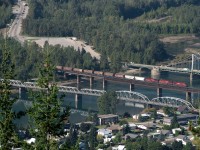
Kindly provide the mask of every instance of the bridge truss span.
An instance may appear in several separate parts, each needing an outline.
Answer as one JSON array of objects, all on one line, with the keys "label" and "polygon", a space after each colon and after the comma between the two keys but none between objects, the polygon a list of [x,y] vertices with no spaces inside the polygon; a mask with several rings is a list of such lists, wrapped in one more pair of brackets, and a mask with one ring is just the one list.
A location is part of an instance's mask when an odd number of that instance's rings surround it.
[{"label": "bridge truss span", "polygon": [[88,93],[88,95],[99,96],[103,95],[103,94],[107,92],[103,90],[100,90],[90,89],[84,88],[86,89],[81,89],[81,92],[86,93]]},{"label": "bridge truss span", "polygon": [[83,89],[79,89],[75,87],[63,86],[58,86],[58,88],[59,92],[68,93],[80,94],[87,95],[96,96],[100,96],[106,92],[107,91],[102,90],[90,89],[85,88]]},{"label": "bridge truss span", "polygon": [[118,99],[121,99],[122,100],[135,102],[146,103],[150,102],[150,101],[147,96],[144,95],[140,93],[131,91],[116,91],[116,92]]},{"label": "bridge truss span", "polygon": [[[181,106],[186,105],[190,110],[194,108],[191,103],[185,100],[179,98],[171,97],[161,97],[155,98],[151,100],[146,96],[140,93],[132,91],[126,91],[122,90],[124,91],[116,91],[117,97],[118,99],[131,102],[146,104],[156,105],[160,106],[177,107]],[[58,91],[61,92],[66,93],[79,94],[93,96],[100,96],[107,92],[103,90],[90,89],[84,88],[85,89],[80,89],[76,87],[64,86],[58,86]],[[45,89],[40,87],[34,82],[24,82],[17,80],[8,80],[12,86],[20,88],[34,89],[41,90],[47,90]],[[1,79],[0,78],[0,82],[2,82],[5,80]],[[194,89],[193,92],[195,92]],[[51,84],[50,85],[51,87]]]},{"label": "bridge truss span", "polygon": [[193,110],[195,109],[190,102],[187,101],[180,98],[172,97],[156,97],[158,98],[153,98],[151,101],[155,103],[160,103],[160,104],[169,106],[173,107],[177,107],[181,106],[186,105],[189,110]]}]

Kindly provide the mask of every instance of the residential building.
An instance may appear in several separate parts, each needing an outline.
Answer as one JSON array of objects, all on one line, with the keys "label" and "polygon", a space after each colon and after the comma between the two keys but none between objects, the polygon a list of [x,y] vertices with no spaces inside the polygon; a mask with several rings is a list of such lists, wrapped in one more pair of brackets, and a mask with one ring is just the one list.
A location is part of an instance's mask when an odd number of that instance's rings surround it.
[{"label": "residential building", "polygon": [[176,137],[176,141],[181,141],[183,145],[185,145],[189,142],[191,142],[186,135],[179,135]]},{"label": "residential building", "polygon": [[104,137],[112,137],[112,131],[108,129],[100,129],[96,132],[98,132],[98,135],[102,135]]},{"label": "residential building", "polygon": [[117,115],[111,114],[107,114],[105,115],[98,115],[99,121],[99,125],[103,125],[108,124],[117,123],[119,119],[119,116]]}]

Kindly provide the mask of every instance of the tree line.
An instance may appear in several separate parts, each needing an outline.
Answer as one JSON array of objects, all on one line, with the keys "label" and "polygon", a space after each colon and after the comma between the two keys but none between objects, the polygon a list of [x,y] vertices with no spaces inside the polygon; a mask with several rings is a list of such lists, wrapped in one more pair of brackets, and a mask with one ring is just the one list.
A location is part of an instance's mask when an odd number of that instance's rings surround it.
[{"label": "tree line", "polygon": [[5,28],[8,23],[9,23],[11,18],[12,18],[13,14],[12,16],[12,8],[13,0],[0,0],[0,29],[3,28]]},{"label": "tree line", "polygon": [[[18,42],[13,39],[7,39],[7,46],[9,47],[11,54],[11,59],[15,66],[15,72],[16,74],[15,79],[23,80],[25,81],[32,78],[37,77],[38,73],[39,73],[38,66],[44,59],[43,55],[42,54],[43,49],[33,42],[26,42],[23,46]],[[61,47],[60,45],[52,46],[47,43],[49,42],[46,42],[46,44],[44,48],[48,47],[50,54],[51,52],[50,59],[53,65],[57,66],[58,65],[88,69],[100,70],[98,69],[100,69],[100,63],[88,53],[83,49],[81,49],[77,51],[72,47]],[[1,35],[0,38],[0,61],[2,58],[2,53],[3,49],[4,39]],[[101,65],[103,68],[104,66],[105,65]]]}]

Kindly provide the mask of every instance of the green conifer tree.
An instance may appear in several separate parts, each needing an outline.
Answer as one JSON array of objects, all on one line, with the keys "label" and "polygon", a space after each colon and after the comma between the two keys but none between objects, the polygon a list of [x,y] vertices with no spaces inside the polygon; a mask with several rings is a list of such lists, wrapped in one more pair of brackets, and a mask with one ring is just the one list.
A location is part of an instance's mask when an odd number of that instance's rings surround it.
[{"label": "green conifer tree", "polygon": [[15,117],[16,116],[12,109],[12,107],[15,101],[15,99],[11,99],[11,87],[10,82],[9,80],[13,78],[14,66],[12,63],[11,58],[11,54],[8,48],[7,49],[6,41],[4,47],[3,45],[2,53],[0,69],[0,76],[2,80],[0,82],[0,146],[1,144],[0,149],[4,150],[8,150],[15,146],[16,142],[16,137],[15,130],[13,122],[13,120]]},{"label": "green conifer tree", "polygon": [[[33,104],[29,111],[28,112],[30,116],[30,119],[32,123],[32,128],[31,132],[36,139],[36,141],[35,146],[34,144],[35,149],[46,150],[52,149],[52,148],[57,146],[58,147],[56,140],[55,142],[55,137],[59,137],[62,133],[62,129],[65,121],[68,120],[69,114],[69,110],[67,107],[62,113],[61,110],[61,105],[62,99],[63,97],[58,95],[58,88],[55,82],[53,82],[54,71],[54,67],[52,65],[51,66],[49,53],[45,51],[45,59],[44,64],[41,65],[39,78],[37,82],[38,86],[42,89],[38,92],[32,92],[31,97],[33,100]],[[45,68],[44,66],[45,63]]]}]

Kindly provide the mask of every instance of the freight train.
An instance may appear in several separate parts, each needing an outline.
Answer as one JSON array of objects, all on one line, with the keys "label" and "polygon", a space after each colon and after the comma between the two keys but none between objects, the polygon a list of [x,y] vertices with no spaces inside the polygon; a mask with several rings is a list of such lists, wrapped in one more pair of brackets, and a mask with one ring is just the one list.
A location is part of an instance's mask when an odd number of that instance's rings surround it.
[{"label": "freight train", "polygon": [[91,70],[75,68],[70,67],[56,66],[56,69],[62,71],[71,71],[79,73],[92,74],[100,76],[112,77],[114,78],[129,79],[138,81],[142,81],[147,82],[151,84],[157,84],[168,85],[180,87],[187,87],[187,84],[183,82],[178,82],[167,80],[161,79],[159,80],[151,78],[147,78],[138,76],[133,76],[117,73],[106,72],[100,71]]}]

